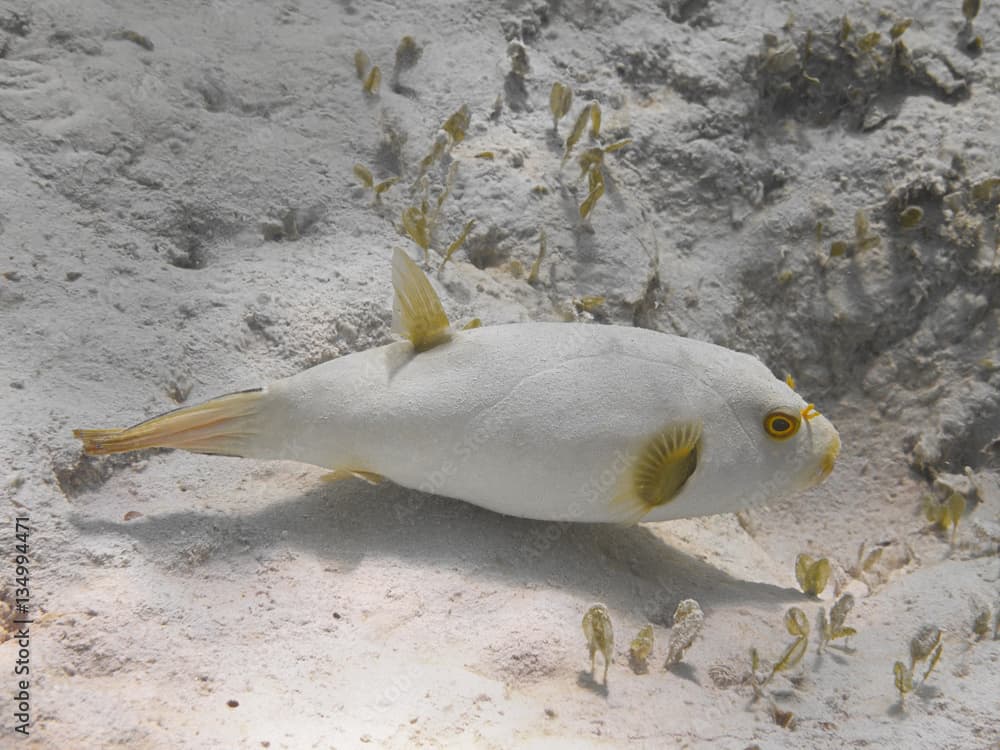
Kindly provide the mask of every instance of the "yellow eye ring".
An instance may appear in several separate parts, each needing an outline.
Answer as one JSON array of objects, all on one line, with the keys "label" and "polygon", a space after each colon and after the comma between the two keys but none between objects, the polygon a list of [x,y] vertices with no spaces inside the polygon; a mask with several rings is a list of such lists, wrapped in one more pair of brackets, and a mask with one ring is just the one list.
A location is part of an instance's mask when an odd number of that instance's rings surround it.
[{"label": "yellow eye ring", "polygon": [[773,411],[765,417],[763,425],[766,432],[773,438],[778,440],[782,440],[792,437],[798,430],[801,423],[801,417],[782,411]]}]

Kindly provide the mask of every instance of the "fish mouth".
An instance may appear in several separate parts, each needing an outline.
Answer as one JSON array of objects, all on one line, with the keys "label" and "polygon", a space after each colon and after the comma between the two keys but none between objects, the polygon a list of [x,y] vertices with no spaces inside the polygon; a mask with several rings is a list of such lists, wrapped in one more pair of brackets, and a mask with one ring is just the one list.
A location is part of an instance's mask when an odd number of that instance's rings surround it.
[{"label": "fish mouth", "polygon": [[816,468],[802,477],[800,486],[800,490],[808,489],[816,486],[822,483],[832,472],[841,449],[841,441],[835,433],[820,457]]},{"label": "fish mouth", "polygon": [[815,479],[815,484],[818,484],[825,480],[832,472],[841,449],[841,442],[838,435],[835,434],[820,460],[820,466]]}]

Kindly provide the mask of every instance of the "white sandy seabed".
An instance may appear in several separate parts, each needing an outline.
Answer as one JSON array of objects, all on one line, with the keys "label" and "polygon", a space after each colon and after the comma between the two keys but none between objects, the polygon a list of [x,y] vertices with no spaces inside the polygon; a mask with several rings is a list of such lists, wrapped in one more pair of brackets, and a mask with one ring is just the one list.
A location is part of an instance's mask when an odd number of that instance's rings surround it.
[{"label": "white sandy seabed", "polygon": [[[989,2],[968,27],[959,1],[924,3],[579,0],[490,3],[180,0],[159,4],[41,0],[0,4],[0,450],[2,501],[1,747],[256,748],[451,747],[996,748],[1000,739],[1000,640],[973,622],[1000,610],[1000,258],[997,239],[1000,160],[1000,24]],[[845,450],[831,479],[791,502],[743,515],[624,528],[528,522],[388,485],[320,482],[321,469],[158,451],[100,460],[82,457],[71,428],[123,424],[389,341],[391,248],[421,252],[398,228],[404,209],[437,200],[454,174],[433,229],[429,269],[453,321],[500,322],[573,319],[657,328],[752,352],[799,387],[840,428]],[[841,592],[855,595],[846,645],[817,653],[815,631],[800,666],[777,675],[753,701],[749,649],[772,663],[791,642],[782,618],[793,605],[814,620]],[[30,518],[29,701],[15,701],[20,643],[9,606],[17,604],[15,517]],[[900,703],[892,672],[921,626],[942,629],[943,655],[931,677]],[[607,686],[592,680],[580,620],[592,601],[607,604],[618,637]],[[699,600],[705,628],[679,665],[663,666],[678,601]],[[605,192],[586,222],[578,214],[588,190],[575,155],[624,138],[632,143],[604,156]],[[818,601],[799,592],[792,568],[799,552],[831,560],[834,579]],[[921,504],[958,492],[968,505],[955,537],[928,524]],[[587,101],[602,106],[600,138],[585,135],[564,165],[563,141]],[[648,674],[628,668],[628,642],[649,621],[656,637]],[[377,95],[365,96],[352,59],[360,48],[384,73]],[[557,79],[573,88],[573,108],[553,132],[548,91]],[[471,117],[464,141],[449,143],[439,128],[464,103]],[[394,184],[376,202],[351,171],[356,162]],[[406,34],[423,50],[415,65],[393,74],[396,48]],[[444,251],[472,218],[470,237],[439,272]],[[855,566],[861,543],[883,555],[866,573]],[[439,137],[446,147],[420,181],[421,161]],[[14,732],[20,702],[30,713],[29,737]],[[542,230],[548,251],[529,284]]]}]

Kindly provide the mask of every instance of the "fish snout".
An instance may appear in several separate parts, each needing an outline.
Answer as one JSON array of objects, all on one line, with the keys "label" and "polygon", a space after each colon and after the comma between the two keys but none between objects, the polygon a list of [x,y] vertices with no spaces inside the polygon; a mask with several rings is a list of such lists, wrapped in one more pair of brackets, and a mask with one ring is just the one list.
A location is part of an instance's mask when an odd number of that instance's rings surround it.
[{"label": "fish snout", "polygon": [[832,472],[841,449],[841,442],[838,433],[834,430],[831,438],[827,446],[820,459],[820,474],[817,483],[821,482],[827,478]]},{"label": "fish snout", "polygon": [[810,461],[806,470],[801,478],[801,489],[807,489],[819,485],[832,473],[841,449],[841,443],[838,432],[829,421],[820,416],[812,421],[810,426],[813,430],[812,441],[812,453],[815,458]]}]

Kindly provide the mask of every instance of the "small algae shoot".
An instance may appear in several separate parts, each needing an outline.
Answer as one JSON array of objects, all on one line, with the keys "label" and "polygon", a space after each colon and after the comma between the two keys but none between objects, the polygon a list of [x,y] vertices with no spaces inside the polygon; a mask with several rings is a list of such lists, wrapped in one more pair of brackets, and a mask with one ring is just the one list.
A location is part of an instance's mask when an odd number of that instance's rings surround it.
[{"label": "small algae shoot", "polygon": [[640,629],[640,630],[631,643],[629,652],[630,664],[633,670],[637,674],[648,672],[648,660],[653,650],[654,644],[654,638],[653,625],[647,624]]},{"label": "small algae shoot", "polygon": [[[622,149],[631,143],[631,139],[624,139],[613,143],[592,147],[583,152],[579,158],[581,177],[587,177],[587,194],[579,208],[580,219],[587,219],[598,201],[605,194],[606,182],[604,156]],[[589,135],[592,140],[597,140],[600,136],[602,113],[599,103],[593,100],[581,109],[566,140],[562,162],[565,163],[589,126]]]},{"label": "small algae shoot", "polygon": [[550,92],[550,109],[553,119],[553,130],[558,133],[558,124],[559,120],[566,116],[571,109],[573,97],[572,90],[567,86],[559,82],[554,82]]},{"label": "small algae shoot", "polygon": [[680,602],[677,606],[674,613],[674,625],[671,633],[665,665],[668,668],[680,662],[683,658],[684,654],[700,634],[704,623],[704,615],[697,601],[689,598]]},{"label": "small algae shoot", "polygon": [[[900,706],[905,708],[905,697],[925,683],[939,662],[943,652],[943,634],[940,628],[927,625],[922,627],[910,642],[910,657],[908,666],[901,661],[896,661],[893,666],[894,683],[899,695]],[[918,682],[915,678],[917,667],[926,662],[927,666]]]},{"label": "small algae shoot", "polygon": [[539,234],[539,250],[537,255],[531,266],[527,279],[529,284],[534,284],[538,281],[540,269],[546,253],[547,247],[547,239],[545,231],[543,229]]},{"label": "small algae shoot", "polygon": [[369,96],[376,96],[381,82],[381,70],[377,65],[373,66],[367,54],[362,50],[357,50],[354,56],[355,71],[362,84],[362,89],[365,94]]},{"label": "small algae shoot", "polygon": [[407,35],[401,39],[395,53],[395,60],[390,80],[391,89],[397,93],[407,93],[407,89],[400,84],[400,76],[417,65],[423,53],[423,48],[418,45],[413,36]]},{"label": "small algae shoot", "polygon": [[612,623],[607,607],[602,604],[598,603],[591,606],[584,615],[582,622],[582,627],[587,643],[591,664],[591,671],[592,677],[596,670],[596,656],[599,651],[604,661],[603,681],[606,686],[609,666],[613,659],[614,636]]},{"label": "small algae shoot", "polygon": [[850,594],[843,594],[830,609],[828,616],[825,609],[820,607],[817,622],[817,638],[818,642],[817,653],[821,653],[831,641],[856,635],[857,631],[853,628],[843,625],[854,604],[854,597]]},{"label": "small algae shoot", "polygon": [[831,573],[830,563],[825,557],[815,560],[809,555],[802,553],[797,556],[795,567],[796,578],[803,592],[816,597],[825,589]]},{"label": "small algae shoot", "polygon": [[376,183],[370,170],[360,163],[356,163],[353,168],[353,172],[364,188],[371,191],[376,201],[380,199],[381,195],[398,182],[401,177],[395,176]]},{"label": "small algae shoot", "polygon": [[751,687],[753,688],[755,700],[763,696],[763,688],[768,685],[778,673],[791,670],[800,663],[807,650],[810,628],[808,620],[804,612],[799,607],[791,607],[785,613],[784,622],[787,632],[795,637],[769,671],[761,678],[762,665],[757,648],[751,648]]},{"label": "small algae shoot", "polygon": [[956,540],[959,523],[966,510],[966,500],[960,493],[953,493],[943,502],[937,501],[933,496],[929,495],[924,498],[924,516],[931,525],[944,531],[951,530],[950,540],[953,546]]}]

